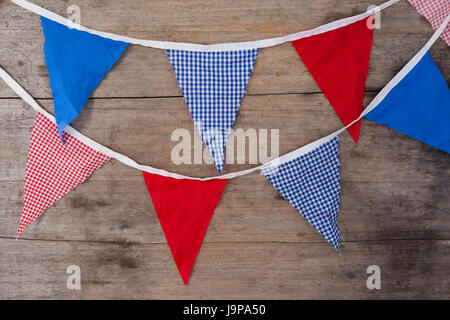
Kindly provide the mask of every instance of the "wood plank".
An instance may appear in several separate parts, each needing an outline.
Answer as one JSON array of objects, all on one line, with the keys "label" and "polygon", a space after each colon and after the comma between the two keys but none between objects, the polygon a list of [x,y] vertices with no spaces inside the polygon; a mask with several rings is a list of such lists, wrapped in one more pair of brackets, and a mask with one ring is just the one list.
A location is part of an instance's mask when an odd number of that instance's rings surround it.
[{"label": "wood plank", "polygon": [[[171,161],[171,151],[179,142],[169,140],[175,129],[183,128],[194,134],[192,121],[182,98],[172,99],[112,99],[90,101],[84,111],[75,122],[74,126],[94,140],[125,154],[139,162],[160,168],[193,176],[212,176],[218,174],[214,166],[207,164],[195,164],[177,165]],[[346,180],[359,181],[406,181],[418,183],[424,181],[448,182],[448,175],[441,174],[448,171],[449,160],[445,153],[380,125],[364,120],[359,144],[355,146],[347,132],[341,135],[342,171]],[[246,96],[234,128],[250,129],[279,129],[279,154],[284,154],[322,137],[342,127],[339,119],[320,93],[316,95]],[[21,100],[3,100],[0,109],[1,116],[0,139],[4,139],[5,148],[0,149],[0,161],[7,162],[0,166],[1,179],[22,180],[30,134],[35,113],[30,107],[26,107]],[[127,180],[130,170],[124,166],[116,165],[107,179]],[[253,167],[246,156],[247,165],[232,164],[225,166],[225,172],[231,172]],[[51,101],[42,101],[44,106],[50,110]],[[368,96],[369,101],[373,95]]]},{"label": "wood plank", "polygon": [[[90,181],[79,186],[49,209],[34,223],[25,229],[22,237],[28,239],[47,239],[149,243],[166,243],[150,197],[143,181]],[[400,239],[448,239],[450,235],[450,223],[447,218],[449,210],[448,196],[450,184],[423,184],[416,186],[409,183],[387,182],[343,182],[340,213],[338,222],[344,241],[354,241]],[[205,242],[313,242],[326,243],[298,212],[282,199],[265,179],[257,174],[229,182],[214,215],[205,238]],[[21,210],[23,206],[23,182],[0,181],[0,236],[14,238],[19,223]],[[100,175],[103,171],[98,171],[93,177]],[[135,177],[140,178],[136,171]]]},{"label": "wood plank", "polygon": [[[205,244],[200,251],[190,279],[189,286],[185,287],[179,276],[167,245],[96,243],[50,241],[2,240],[0,244],[0,299],[9,299],[206,299],[343,299],[419,299],[424,298],[450,299],[450,286],[448,272],[450,241],[395,241],[383,242],[343,243],[344,256],[338,257],[328,245],[291,243],[279,244],[233,244],[229,243]],[[66,268],[70,265],[78,265],[81,270],[81,290],[66,290]],[[381,290],[367,290],[367,266],[376,264],[381,268]]]},{"label": "wood plank", "polygon": [[[343,230],[343,238],[352,241],[394,239],[446,238],[449,234],[449,223],[446,218],[450,208],[448,197],[450,185],[448,171],[448,158],[441,152],[387,128],[365,121],[360,142],[356,147],[347,133],[341,136],[341,149],[342,205],[340,223]],[[40,239],[152,242],[165,242],[140,172],[116,162],[111,162],[92,176],[89,180],[55,205],[24,233],[24,237]],[[208,164],[179,166],[172,163],[170,153],[176,143],[167,140],[179,124],[186,124],[185,128],[193,132],[188,113],[181,98],[170,99],[96,100],[90,104],[77,122],[87,135],[142,162],[173,171],[193,175],[216,175],[215,168]],[[284,201],[263,177],[256,173],[229,182],[205,240],[213,242],[228,241],[323,241],[320,237],[289,204]],[[248,96],[239,117],[237,128],[268,128],[274,124],[284,124],[280,131],[280,152],[283,153],[330,133],[323,128],[340,128],[339,121],[332,110],[323,106],[323,96],[317,94],[255,97]],[[14,237],[23,199],[23,183],[29,137],[35,112],[25,108],[21,100],[4,100],[0,112],[0,142],[7,147],[0,149],[0,194],[3,213],[0,225],[0,235]],[[235,171],[255,165],[226,165],[226,171]],[[292,115],[296,109],[300,110],[295,120]],[[48,108],[51,101],[41,101]],[[112,119],[122,119],[118,123]],[[263,116],[255,117],[256,112]]]},{"label": "wood plank", "polygon": [[[283,6],[278,1],[266,0],[256,7],[234,1],[223,4],[219,0],[212,1],[207,10],[200,10],[206,5],[200,1],[166,2],[153,1],[151,5],[142,0],[132,5],[127,1],[113,0],[99,7],[97,2],[85,1],[81,4],[82,22],[90,27],[136,37],[208,43],[259,39],[281,35],[315,27],[328,22],[364,11],[373,1],[337,1],[326,0],[314,1],[314,6],[308,1],[283,1]],[[4,0],[0,5],[0,21],[7,21],[0,24],[0,65],[23,83],[34,97],[51,98],[51,92],[42,49],[44,41],[38,16]],[[382,29],[376,30],[371,59],[371,65],[366,85],[369,90],[380,90],[417,51],[425,44],[432,32],[426,21],[406,2],[399,2],[382,13]],[[181,96],[180,91],[164,51],[136,46],[131,46],[95,92],[93,97],[130,97]],[[247,91],[251,94],[321,92],[293,48],[287,44],[261,50]],[[430,51],[448,81],[450,76],[450,51],[441,39]],[[44,7],[64,15],[67,5],[66,1],[38,1]],[[0,97],[14,97],[13,93],[0,82]],[[221,19],[217,19],[218,14],[222,15]]]}]

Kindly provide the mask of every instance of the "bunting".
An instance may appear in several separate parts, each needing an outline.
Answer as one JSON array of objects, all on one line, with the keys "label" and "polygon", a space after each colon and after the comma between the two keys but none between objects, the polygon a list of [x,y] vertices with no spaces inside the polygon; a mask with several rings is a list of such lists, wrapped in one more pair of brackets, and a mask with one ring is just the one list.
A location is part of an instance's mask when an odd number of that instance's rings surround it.
[{"label": "bunting", "polygon": [[337,224],[337,218],[340,206],[340,169],[338,143],[338,138],[336,137],[319,146],[311,151],[303,155],[278,165],[262,169],[261,172],[281,195],[333,246],[340,253],[340,233]]},{"label": "bunting", "polygon": [[259,49],[243,50],[219,52],[198,52],[175,50],[166,50],[173,68],[179,85],[196,128],[199,132],[210,153],[220,174],[223,168],[225,147],[237,114],[253,68]]},{"label": "bunting", "polygon": [[142,172],[154,206],[169,246],[183,282],[187,285],[192,268],[207,229],[208,225],[225,187],[227,180],[221,179],[202,181],[170,178],[146,172]]},{"label": "bunting", "polygon": [[[419,13],[421,15],[426,18],[434,30],[437,30],[444,21],[447,16],[450,15],[450,0],[407,0]],[[450,46],[450,25],[449,24],[441,34],[441,38]]]},{"label": "bunting", "polygon": [[89,96],[100,83],[108,72],[121,56],[128,44],[123,42],[115,41],[85,32],[70,28],[41,16],[41,22],[45,38],[44,52],[46,64],[49,72],[51,86],[54,102],[55,115],[59,135],[63,140],[63,129],[76,118],[88,100]]},{"label": "bunting", "polygon": [[428,51],[415,66],[389,93],[377,106],[364,117],[378,123],[386,125],[397,131],[419,140],[445,152],[450,153],[450,90],[445,80],[431,57]]},{"label": "bunting", "polygon": [[[368,21],[369,17],[346,26],[320,34],[298,40],[292,42],[299,55],[326,97],[337,113],[345,127],[361,115],[365,90],[365,84],[368,72],[373,34],[373,28],[368,28]],[[360,127],[360,121],[347,129],[357,144]]]},{"label": "bunting", "polygon": [[[340,172],[338,135],[347,129],[357,143],[362,116],[450,153],[450,89],[428,51],[440,35],[448,42],[449,1],[410,1],[416,9],[428,19],[436,31],[427,43],[383,89],[362,113],[362,104],[369,63],[373,32],[368,26],[369,13],[339,20],[315,29],[283,37],[233,44],[203,45],[134,39],[96,31],[79,26],[82,31],[64,26],[65,19],[23,0],[12,0],[51,18],[41,17],[46,42],[44,50],[54,99],[56,119],[42,108],[19,84],[0,68],[0,77],[22,98],[38,112],[34,123],[26,168],[24,205],[17,234],[18,238],[25,227],[38,218],[44,211],[86,179],[111,158],[141,171],[164,233],[183,282],[187,285],[195,261],[210,221],[224,191],[228,179],[259,171],[292,206],[340,253],[340,233],[337,222],[340,205]],[[120,57],[128,44],[124,39],[139,44],[165,49],[195,125],[213,158],[220,173],[223,167],[225,146],[243,98],[259,49],[253,46],[266,47],[291,41],[301,58],[346,127],[263,165],[217,177],[194,178],[143,165],[88,138],[68,125],[78,115],[92,92]],[[397,1],[390,0],[378,8],[384,8]]]},{"label": "bunting", "polygon": [[24,207],[21,216],[20,224],[17,233],[18,238],[25,227],[37,219],[43,212],[73,189],[78,185],[86,180],[93,172],[107,162],[110,158],[86,145],[72,136],[63,131],[63,135],[66,145],[63,145],[59,139],[57,128],[55,124],[39,112],[35,119],[31,138],[31,142],[27,161],[25,183],[25,192]]}]

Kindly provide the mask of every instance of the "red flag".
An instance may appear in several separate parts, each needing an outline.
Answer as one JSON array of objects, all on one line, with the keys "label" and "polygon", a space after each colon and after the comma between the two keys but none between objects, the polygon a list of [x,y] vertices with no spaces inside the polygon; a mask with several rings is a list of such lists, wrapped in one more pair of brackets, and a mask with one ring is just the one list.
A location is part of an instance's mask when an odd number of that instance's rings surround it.
[{"label": "red flag", "polygon": [[[373,28],[369,28],[367,23],[370,17],[331,31],[297,40],[292,42],[302,60],[337,113],[344,125],[347,125],[358,118],[362,111],[366,79],[368,71],[373,34]],[[357,144],[360,127],[360,121],[347,129]]]},{"label": "red flag", "polygon": [[66,146],[62,143],[58,134],[57,126],[42,114],[38,113],[34,123],[26,168],[24,208],[21,215],[20,225],[17,232],[17,237],[19,237],[25,227],[34,221],[48,208],[78,185],[87,179],[92,173],[111,158],[91,148],[67,133],[63,131],[63,136]]},{"label": "red flag", "polygon": [[227,179],[219,179],[204,181],[171,178],[145,172],[142,172],[160,222],[177,267],[185,285],[187,285],[192,268],[207,229],[208,225],[225,187]]}]

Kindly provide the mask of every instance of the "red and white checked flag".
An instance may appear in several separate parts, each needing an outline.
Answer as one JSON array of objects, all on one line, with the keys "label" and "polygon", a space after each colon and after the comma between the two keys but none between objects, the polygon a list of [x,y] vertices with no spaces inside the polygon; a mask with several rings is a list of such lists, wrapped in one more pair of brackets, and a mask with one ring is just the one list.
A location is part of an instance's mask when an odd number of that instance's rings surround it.
[{"label": "red and white checked flag", "polygon": [[62,143],[59,137],[56,125],[43,115],[38,112],[34,124],[26,167],[24,208],[21,215],[20,225],[17,232],[17,237],[19,237],[25,227],[38,218],[43,212],[73,189],[79,184],[86,180],[94,171],[100,167],[111,158],[93,149],[64,131],[63,136],[66,146]]},{"label": "red and white checked flag", "polygon": [[[408,0],[411,5],[423,16],[428,20],[434,30],[438,29],[450,13],[450,0]],[[450,25],[449,23],[441,35],[441,37],[450,47]]]}]

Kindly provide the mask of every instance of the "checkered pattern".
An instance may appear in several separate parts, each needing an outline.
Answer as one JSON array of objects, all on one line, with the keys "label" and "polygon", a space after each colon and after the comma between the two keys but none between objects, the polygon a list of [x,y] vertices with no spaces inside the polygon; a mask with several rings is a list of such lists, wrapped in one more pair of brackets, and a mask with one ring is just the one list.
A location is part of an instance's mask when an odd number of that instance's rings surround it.
[{"label": "checkered pattern", "polygon": [[65,132],[62,134],[66,145],[62,143],[59,137],[56,125],[39,112],[36,117],[33,129],[26,168],[24,208],[22,212],[20,224],[17,233],[17,238],[21,234],[24,228],[35,220],[48,208],[74,188],[88,178],[91,173],[107,162],[110,158],[94,150]]},{"label": "checkered pattern", "polygon": [[311,225],[318,230],[321,235],[340,253],[340,234],[337,224],[337,218],[340,205],[340,176],[339,172],[340,168],[339,160],[338,141],[337,137],[321,145],[312,151],[299,157],[277,166],[273,166],[266,169],[261,170],[261,172],[275,188],[297,211],[302,214]]},{"label": "checkered pattern", "polygon": [[225,147],[233,125],[257,56],[259,49],[217,52],[198,52],[175,50],[167,50],[169,60],[173,67],[178,82],[196,127],[209,150],[216,166],[220,173],[223,167]]},{"label": "checkered pattern", "polygon": [[[423,16],[428,20],[434,30],[438,29],[445,19],[450,13],[450,0],[408,0],[411,5]],[[441,37],[450,47],[450,25],[449,23],[441,35]]]}]

